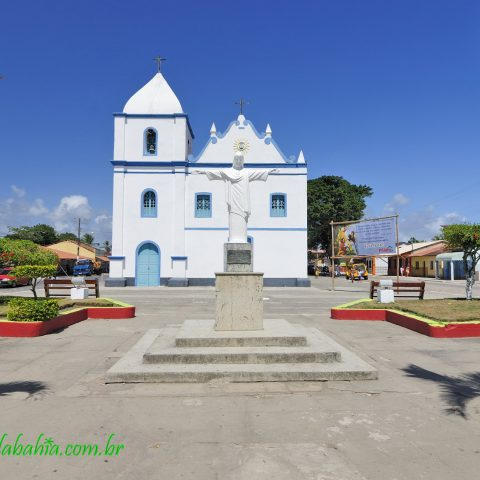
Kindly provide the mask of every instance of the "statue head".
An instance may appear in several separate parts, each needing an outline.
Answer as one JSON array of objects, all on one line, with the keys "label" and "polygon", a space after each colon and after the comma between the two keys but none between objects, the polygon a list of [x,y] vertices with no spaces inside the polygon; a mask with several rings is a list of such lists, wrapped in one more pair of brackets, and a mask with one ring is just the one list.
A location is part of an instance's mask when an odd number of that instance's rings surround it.
[{"label": "statue head", "polygon": [[244,158],[242,154],[241,153],[237,153],[234,155],[233,164],[233,168],[239,170],[243,169],[244,165]]}]

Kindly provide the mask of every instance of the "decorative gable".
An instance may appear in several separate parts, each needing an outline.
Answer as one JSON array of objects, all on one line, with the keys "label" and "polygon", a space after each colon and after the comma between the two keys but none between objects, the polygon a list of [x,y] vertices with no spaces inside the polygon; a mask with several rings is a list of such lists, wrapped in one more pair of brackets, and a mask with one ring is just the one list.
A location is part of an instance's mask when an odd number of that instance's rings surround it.
[{"label": "decorative gable", "polygon": [[284,155],[272,137],[272,131],[269,124],[264,134],[259,134],[251,122],[247,120],[243,115],[239,115],[237,119],[230,124],[224,134],[218,133],[214,123],[210,131],[210,137],[205,147],[196,158],[193,158],[189,161],[200,164],[202,163],[231,164],[233,156],[236,152],[242,152],[245,158],[245,164],[292,164],[305,163],[302,152],[297,159],[293,156],[288,158]]}]

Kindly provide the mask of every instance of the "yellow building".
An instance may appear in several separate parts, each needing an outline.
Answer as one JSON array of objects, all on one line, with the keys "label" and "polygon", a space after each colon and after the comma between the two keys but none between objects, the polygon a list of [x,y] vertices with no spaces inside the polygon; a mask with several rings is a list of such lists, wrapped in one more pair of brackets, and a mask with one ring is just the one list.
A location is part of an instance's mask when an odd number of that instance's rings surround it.
[{"label": "yellow building", "polygon": [[410,268],[409,275],[415,277],[429,277],[436,278],[436,255],[446,252],[446,243],[442,241],[442,242],[422,248],[403,256],[408,261]]},{"label": "yellow building", "polygon": [[85,259],[89,259],[95,262],[96,256],[96,252],[94,247],[90,245],[81,242],[79,247],[78,243],[70,240],[66,240],[47,246],[46,248],[54,252],[61,258],[60,252],[66,253],[68,257],[73,256],[76,258],[78,253],[79,258]]}]

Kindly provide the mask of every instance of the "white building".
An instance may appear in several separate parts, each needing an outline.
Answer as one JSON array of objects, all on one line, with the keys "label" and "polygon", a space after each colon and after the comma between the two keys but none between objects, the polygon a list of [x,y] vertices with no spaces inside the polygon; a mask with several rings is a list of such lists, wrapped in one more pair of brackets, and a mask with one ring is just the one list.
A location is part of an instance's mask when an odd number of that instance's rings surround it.
[{"label": "white building", "polygon": [[248,225],[249,240],[254,244],[254,271],[264,272],[265,285],[294,286],[308,286],[307,268],[307,167],[302,152],[296,157],[286,158],[273,140],[271,128],[267,124],[265,133],[259,134],[251,123],[240,114],[221,135],[212,124],[209,140],[197,157],[192,154],[194,133],[178,99],[160,72],[151,80],[128,100],[122,113],[114,113],[114,146],[113,233],[108,286],[214,285],[215,273],[223,271],[223,245],[228,239],[228,218],[223,181],[209,181],[205,175],[190,175],[192,169],[215,169],[231,167],[234,151],[243,151],[245,158],[245,168],[276,168],[280,172],[269,175],[267,182],[252,182],[251,187],[251,214]]}]

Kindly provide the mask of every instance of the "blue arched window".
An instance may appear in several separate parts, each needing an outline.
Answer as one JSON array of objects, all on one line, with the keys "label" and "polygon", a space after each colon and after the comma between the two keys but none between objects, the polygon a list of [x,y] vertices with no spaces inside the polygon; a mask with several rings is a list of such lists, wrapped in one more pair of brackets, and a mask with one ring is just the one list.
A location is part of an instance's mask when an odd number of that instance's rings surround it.
[{"label": "blue arched window", "polygon": [[141,200],[141,217],[157,217],[157,197],[155,191],[151,190],[146,190],[142,193]]},{"label": "blue arched window", "polygon": [[272,193],[270,196],[270,217],[287,217],[287,197],[285,193]]},{"label": "blue arched window", "polygon": [[156,155],[157,153],[157,132],[154,128],[150,127],[144,131],[144,155]]}]

